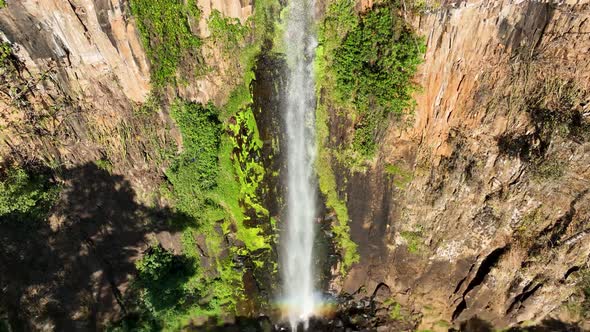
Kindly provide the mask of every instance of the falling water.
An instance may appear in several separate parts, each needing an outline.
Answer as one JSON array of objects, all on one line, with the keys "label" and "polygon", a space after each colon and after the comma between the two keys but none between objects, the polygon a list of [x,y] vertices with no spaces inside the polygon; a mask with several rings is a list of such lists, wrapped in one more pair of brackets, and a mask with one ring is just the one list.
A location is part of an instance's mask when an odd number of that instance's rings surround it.
[{"label": "falling water", "polygon": [[291,0],[286,25],[284,38],[289,69],[285,110],[286,114],[288,175],[287,176],[287,226],[282,241],[282,271],[284,294],[287,307],[287,315],[293,331],[301,323],[306,327],[316,305],[314,295],[314,273],[312,263],[314,231],[314,222],[316,215],[316,184],[314,178],[313,165],[315,157],[315,133],[314,126],[315,96],[313,70],[313,61],[317,42],[314,35],[314,0]]}]

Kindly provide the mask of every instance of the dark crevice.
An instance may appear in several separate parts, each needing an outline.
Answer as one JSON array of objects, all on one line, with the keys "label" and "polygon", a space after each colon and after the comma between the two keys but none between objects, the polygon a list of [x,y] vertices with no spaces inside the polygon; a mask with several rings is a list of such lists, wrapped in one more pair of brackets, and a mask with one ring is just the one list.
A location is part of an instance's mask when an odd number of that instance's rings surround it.
[{"label": "dark crevice", "polygon": [[[491,270],[497,263],[504,254],[508,249],[510,247],[506,246],[505,247],[501,247],[494,250],[486,257],[482,261],[475,276],[468,285],[464,292],[463,291],[462,300],[459,304],[455,309],[452,316],[452,320],[455,320],[467,307],[465,296],[472,290],[483,282]],[[456,288],[454,292],[458,292],[464,280],[462,280]]]},{"label": "dark crevice", "polygon": [[468,276],[467,274],[465,277],[461,279],[459,283],[457,285],[453,293],[453,295],[457,293],[460,289],[463,284],[466,280]]},{"label": "dark crevice", "polygon": [[463,296],[466,296],[469,292],[482,283],[487,275],[491,270],[497,263],[506,251],[507,251],[508,247],[504,247],[498,248],[494,250],[484,259],[480,265],[478,270],[475,276],[471,281],[463,293]]},{"label": "dark crevice", "polygon": [[514,310],[520,309],[522,303],[523,303],[532,296],[543,286],[543,283],[536,280],[533,280],[524,288],[522,293],[516,296],[514,300],[510,305],[506,312],[507,315]]},{"label": "dark crevice", "polygon": [[580,270],[580,267],[578,266],[574,266],[570,268],[569,268],[564,275],[562,279],[562,281],[566,281],[570,276],[571,274],[576,272]]},{"label": "dark crevice", "polygon": [[[470,268],[469,269],[464,278],[461,279],[455,288],[454,292],[453,293],[450,297],[454,296],[455,295],[460,291],[461,287],[467,279],[473,270],[473,269],[475,266],[475,264],[471,264]],[[480,258],[478,257],[480,256],[476,257],[476,261]]]},{"label": "dark crevice", "polygon": [[452,320],[454,321],[467,307],[465,299],[463,299],[459,304],[454,311],[452,315]]},{"label": "dark crevice", "polygon": [[382,282],[376,286],[374,291],[370,298],[372,302],[374,298],[375,298],[377,294],[380,289],[384,288],[388,291],[390,291],[390,287],[386,284]]},{"label": "dark crevice", "polygon": [[532,253],[536,254],[540,253],[542,249],[546,247],[553,248],[560,244],[561,237],[565,234],[568,228],[572,222],[576,213],[576,204],[587,195],[590,189],[586,189],[580,193],[571,201],[569,210],[552,225],[544,229],[537,238],[540,239],[531,249]]}]

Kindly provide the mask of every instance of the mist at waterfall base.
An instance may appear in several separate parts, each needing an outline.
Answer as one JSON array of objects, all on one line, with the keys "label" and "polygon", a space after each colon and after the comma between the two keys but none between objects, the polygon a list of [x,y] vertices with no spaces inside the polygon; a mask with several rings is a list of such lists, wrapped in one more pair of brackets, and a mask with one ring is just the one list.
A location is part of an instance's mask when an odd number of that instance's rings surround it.
[{"label": "mist at waterfall base", "polygon": [[288,67],[287,94],[284,108],[287,134],[287,207],[286,224],[280,238],[281,252],[280,267],[283,285],[282,304],[284,316],[288,320],[292,330],[296,331],[300,324],[306,329],[310,320],[322,302],[315,290],[315,277],[313,265],[315,221],[317,214],[316,204],[317,184],[314,171],[314,164],[316,151],[315,134],[315,85],[313,71],[313,61],[317,44],[314,26],[314,0],[290,0],[284,37]]}]

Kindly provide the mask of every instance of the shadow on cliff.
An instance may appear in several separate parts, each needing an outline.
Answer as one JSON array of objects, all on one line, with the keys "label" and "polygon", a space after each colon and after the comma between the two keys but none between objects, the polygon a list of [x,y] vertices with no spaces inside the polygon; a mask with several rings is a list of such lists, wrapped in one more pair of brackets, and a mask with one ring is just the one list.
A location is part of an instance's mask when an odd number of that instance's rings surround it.
[{"label": "shadow on cliff", "polygon": [[[538,325],[526,327],[515,327],[505,330],[507,332],[581,332],[586,331],[579,326],[575,324],[563,322],[555,319],[545,319]],[[491,332],[498,331],[498,329],[494,328],[492,324],[477,317],[474,317],[461,323],[459,330],[452,330],[450,331],[473,332]]]},{"label": "shadow on cliff", "polygon": [[85,165],[67,170],[63,173],[66,183],[52,214],[57,218],[52,227],[48,221],[22,220],[22,216],[9,220],[0,220],[0,307],[4,307],[9,321],[15,331],[33,330],[32,324],[49,321],[54,325],[50,329],[58,331],[89,330],[100,329],[105,320],[110,319],[113,312],[127,312],[120,293],[127,288],[129,276],[135,273],[134,260],[149,243],[148,234],[163,231],[179,230],[191,219],[165,208],[151,208],[137,203],[130,184],[123,176],[111,174],[90,163]]}]

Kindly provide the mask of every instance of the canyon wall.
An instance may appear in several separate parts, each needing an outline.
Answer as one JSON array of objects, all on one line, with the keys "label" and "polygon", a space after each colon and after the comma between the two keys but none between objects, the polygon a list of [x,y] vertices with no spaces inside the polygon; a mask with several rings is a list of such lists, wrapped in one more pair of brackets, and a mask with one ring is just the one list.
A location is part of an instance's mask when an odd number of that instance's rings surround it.
[{"label": "canyon wall", "polygon": [[168,113],[167,106],[178,96],[191,100],[205,102],[212,100],[219,104],[225,101],[234,84],[242,79],[235,72],[237,64],[224,62],[218,45],[208,38],[207,21],[213,9],[244,22],[252,12],[252,5],[237,0],[197,1],[202,11],[198,24],[190,28],[203,40],[200,59],[194,59],[195,63],[210,70],[185,84],[166,88],[158,92],[165,105],[152,105],[151,65],[128,0],[8,0],[0,10],[0,38],[11,48],[3,54],[0,81],[0,168],[13,161],[30,168],[48,168],[61,192],[47,224],[16,224],[0,221],[0,322],[6,318],[15,330],[102,330],[108,324],[122,317],[128,310],[123,297],[135,270],[134,262],[155,238],[167,248],[179,254],[182,250],[179,236],[167,223],[176,213],[162,205],[156,196],[167,164],[166,155],[175,155],[181,143],[180,135]]},{"label": "canyon wall", "polygon": [[590,98],[590,3],[586,1],[541,2],[535,1],[446,1],[413,18],[414,26],[427,41],[427,51],[416,80],[423,88],[416,94],[415,123],[409,126],[394,122],[382,139],[378,156],[367,172],[350,174],[348,183],[340,183],[348,199],[353,240],[358,243],[361,260],[343,282],[344,291],[351,293],[362,290],[357,296],[384,294],[409,307],[407,316],[421,317],[422,327],[440,329],[476,316],[498,327],[546,319],[572,316],[565,308],[576,299],[578,272],[587,266],[590,249],[588,222],[590,215]]},{"label": "canyon wall", "polygon": [[[134,110],[147,100],[151,90],[150,79],[150,65],[134,19],[131,15],[128,0],[25,1],[9,1],[0,12],[0,37],[10,44],[18,61],[18,79],[7,80],[4,90],[20,91],[12,95],[5,95],[2,102],[4,128],[2,150],[3,155],[19,149],[19,155],[35,156],[43,161],[69,166],[108,157],[121,173],[133,169],[156,169],[140,156],[158,147],[145,140],[139,145],[133,139],[142,140]],[[191,27],[193,32],[205,40],[202,47],[203,67],[212,69],[205,74],[167,92],[171,96],[179,95],[188,99],[204,102],[214,99],[218,104],[227,99],[230,90],[225,88],[239,82],[240,77],[234,73],[236,64],[224,62],[218,45],[208,39],[207,21],[212,10],[219,10],[222,14],[245,21],[252,12],[252,6],[235,0],[221,1],[205,1],[196,3],[203,10],[197,26]],[[44,131],[45,136],[23,133],[23,128],[15,128],[24,121],[33,122],[34,129]],[[45,124],[23,110],[22,104],[31,109],[29,113],[41,113],[60,124]],[[160,114],[160,119],[150,119],[154,126],[173,126],[165,114]],[[152,127],[157,141],[163,141],[166,132]],[[47,108],[56,108],[51,113]]]},{"label": "canyon wall", "polygon": [[[427,52],[416,80],[420,85],[412,124],[392,122],[379,144],[380,151],[365,172],[352,172],[336,164],[337,182],[350,214],[351,234],[361,258],[338,286],[338,290],[403,306],[401,315],[425,328],[441,329],[477,316],[499,327],[549,318],[578,319],[565,308],[575,303],[581,271],[587,267],[589,254],[590,150],[589,102],[590,80],[590,4],[587,0],[561,2],[458,0],[425,7],[421,13],[404,13],[427,42]],[[53,330],[98,329],[125,314],[124,293],[138,257],[154,234],[166,248],[181,252],[178,236],[165,225],[148,226],[147,218],[165,221],[174,211],[155,209],[153,200],[166,166],[162,151],[174,153],[182,141],[164,106],[146,115],[140,110],[150,99],[150,65],[127,0],[6,0],[7,6],[0,10],[0,37],[11,44],[17,58],[10,72],[3,72],[0,100],[0,156],[67,169],[59,178],[64,189],[51,222],[33,231],[0,226],[0,301],[13,325],[26,330]],[[178,96],[195,101],[223,103],[240,79],[241,63],[224,61],[222,47],[209,38],[207,19],[214,8],[243,22],[252,14],[252,2],[230,0],[197,2],[203,13],[192,31],[202,38],[200,65],[210,69],[182,85],[165,88],[165,104]],[[278,100],[268,93],[276,86],[260,79],[260,103]],[[331,136],[345,136],[348,130],[334,120]],[[88,164],[108,160],[109,173]],[[272,131],[259,123],[265,141],[272,141]],[[369,8],[373,2],[367,1],[358,7]],[[265,119],[269,127],[278,119]]]}]

